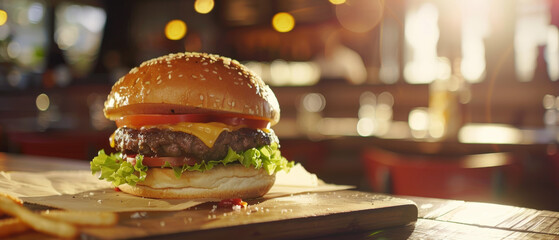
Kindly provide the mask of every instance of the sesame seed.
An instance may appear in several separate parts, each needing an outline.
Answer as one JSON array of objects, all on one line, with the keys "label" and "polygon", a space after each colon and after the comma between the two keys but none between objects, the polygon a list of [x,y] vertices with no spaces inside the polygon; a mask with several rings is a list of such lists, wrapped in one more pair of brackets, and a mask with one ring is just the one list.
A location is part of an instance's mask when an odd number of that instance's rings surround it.
[{"label": "sesame seed", "polygon": [[192,77],[193,78],[195,78],[196,80],[197,76],[193,74]]},{"label": "sesame seed", "polygon": [[231,64],[231,59],[229,58],[223,58],[223,63],[227,66]]},{"label": "sesame seed", "polygon": [[148,85],[150,84],[150,81],[146,81],[145,84]]},{"label": "sesame seed", "polygon": [[213,72],[211,73],[218,74],[217,71],[213,70],[215,71],[211,71]]},{"label": "sesame seed", "polygon": [[179,74],[178,77],[182,78],[183,76],[183,74]]},{"label": "sesame seed", "polygon": [[169,73],[168,78],[171,79],[171,74],[170,75]]},{"label": "sesame seed", "polygon": [[159,80],[155,83],[160,84],[162,83],[162,80]]},{"label": "sesame seed", "polygon": [[203,62],[202,65],[208,65],[208,63],[207,62]]},{"label": "sesame seed", "polygon": [[235,102],[234,101],[230,104],[234,107],[235,106]]},{"label": "sesame seed", "polygon": [[205,72],[209,72],[209,69],[205,68],[204,70]]},{"label": "sesame seed", "polygon": [[203,100],[204,98],[204,96],[202,95],[200,95],[200,100]]},{"label": "sesame seed", "polygon": [[222,77],[220,76],[217,77],[219,78],[217,79],[222,80]]}]

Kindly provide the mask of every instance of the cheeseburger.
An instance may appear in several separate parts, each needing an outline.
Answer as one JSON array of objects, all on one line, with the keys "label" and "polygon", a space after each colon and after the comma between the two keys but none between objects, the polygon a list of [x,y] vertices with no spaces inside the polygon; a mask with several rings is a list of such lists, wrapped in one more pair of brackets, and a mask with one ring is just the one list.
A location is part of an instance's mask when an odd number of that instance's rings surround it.
[{"label": "cheeseburger", "polygon": [[153,198],[249,198],[262,196],[269,191],[275,180],[275,173],[282,170],[288,170],[294,165],[281,156],[278,139],[270,128],[280,120],[279,104],[273,92],[258,76],[235,60],[215,55],[189,52],[167,55],[147,61],[131,71],[115,83],[104,105],[104,113],[107,118],[115,121],[118,128],[110,138],[111,145],[118,153],[106,154],[102,149],[91,162],[91,172],[99,174],[99,178],[110,181],[122,191],[139,196]]}]

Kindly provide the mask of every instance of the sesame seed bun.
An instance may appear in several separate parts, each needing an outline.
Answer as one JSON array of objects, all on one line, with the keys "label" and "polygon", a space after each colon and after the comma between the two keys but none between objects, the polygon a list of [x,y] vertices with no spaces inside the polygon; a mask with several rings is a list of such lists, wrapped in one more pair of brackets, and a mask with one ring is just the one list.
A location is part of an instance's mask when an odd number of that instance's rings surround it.
[{"label": "sesame seed bun", "polygon": [[173,114],[226,112],[259,117],[269,120],[271,125],[275,125],[280,119],[280,111],[278,102],[273,92],[260,78],[247,68],[235,60],[217,55],[187,52],[167,55],[147,61],[131,71],[114,84],[105,104],[104,112],[106,117],[113,120],[123,116],[135,114]]},{"label": "sesame seed bun", "polygon": [[125,184],[118,186],[122,191],[134,195],[151,198],[178,198],[191,199],[200,198],[209,199],[253,198],[262,196],[268,192],[275,182],[275,175],[270,175],[263,169],[247,168],[239,164],[233,164],[225,166],[217,166],[212,169],[205,172],[198,172],[196,171],[183,173],[180,178],[176,178],[172,169],[164,168],[150,168],[147,172],[147,176],[145,181],[139,182],[134,186]]}]

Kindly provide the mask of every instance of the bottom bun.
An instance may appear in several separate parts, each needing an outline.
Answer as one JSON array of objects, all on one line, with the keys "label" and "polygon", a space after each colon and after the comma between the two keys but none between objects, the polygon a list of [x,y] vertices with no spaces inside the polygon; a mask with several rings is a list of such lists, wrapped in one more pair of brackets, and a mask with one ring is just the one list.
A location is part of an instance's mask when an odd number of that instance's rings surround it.
[{"label": "bottom bun", "polygon": [[217,199],[240,198],[254,198],[262,196],[267,193],[275,182],[275,175],[270,175],[263,169],[247,168],[239,164],[233,164],[225,166],[217,166],[210,170],[203,172],[196,171],[183,173],[180,178],[176,178],[173,170],[168,168],[150,168],[147,172],[146,180],[138,183],[134,186],[124,184],[119,187],[122,191],[133,195],[151,198],[184,198],[191,199],[196,198]]}]

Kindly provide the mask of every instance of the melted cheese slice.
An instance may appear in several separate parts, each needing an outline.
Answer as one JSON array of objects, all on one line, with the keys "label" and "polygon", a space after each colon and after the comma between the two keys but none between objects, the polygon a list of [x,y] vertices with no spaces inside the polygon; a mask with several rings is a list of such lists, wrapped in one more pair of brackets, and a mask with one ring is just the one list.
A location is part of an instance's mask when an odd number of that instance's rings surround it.
[{"label": "melted cheese slice", "polygon": [[[242,127],[238,127],[232,126],[217,122],[205,123],[197,123],[184,122],[176,124],[168,124],[152,126],[160,129],[168,129],[172,131],[179,131],[187,133],[193,135],[197,137],[202,141],[209,147],[212,148],[216,140],[223,131],[228,131],[230,132],[238,129]],[[149,128],[150,126],[143,126]]]},{"label": "melted cheese slice", "polygon": [[[183,122],[176,124],[167,124],[157,125],[143,126],[142,129],[151,128],[168,129],[172,131],[178,131],[187,133],[195,136],[199,138],[206,145],[210,148],[214,145],[216,140],[223,131],[227,131],[231,132],[240,129],[246,126],[233,126],[218,122],[202,123],[197,123]],[[114,132],[110,137],[111,147],[114,147]],[[261,130],[268,133],[272,130],[266,128]]]}]

